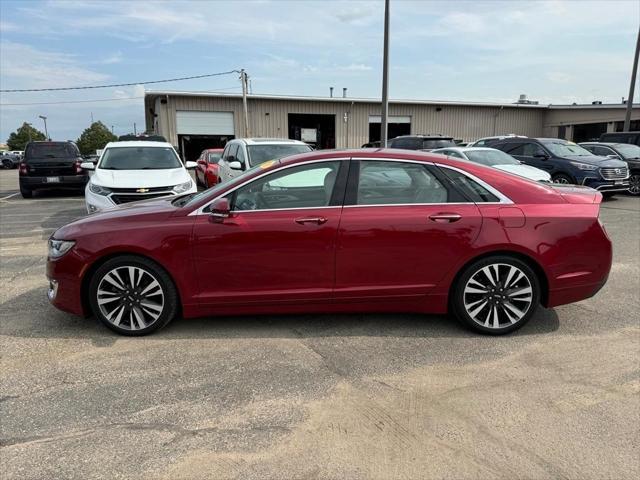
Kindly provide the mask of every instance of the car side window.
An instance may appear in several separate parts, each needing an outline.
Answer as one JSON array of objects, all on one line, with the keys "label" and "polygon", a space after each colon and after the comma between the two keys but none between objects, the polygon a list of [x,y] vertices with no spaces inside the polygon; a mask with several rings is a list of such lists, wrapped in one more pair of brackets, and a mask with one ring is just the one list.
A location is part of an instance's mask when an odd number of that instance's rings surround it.
[{"label": "car side window", "polygon": [[236,155],[236,161],[239,161],[242,165],[244,169],[246,161],[245,156],[244,149],[242,145],[238,145]]},{"label": "car side window", "polygon": [[448,203],[449,193],[439,180],[423,164],[403,162],[366,160],[360,162],[360,167],[356,200],[356,205],[382,205],[405,204],[438,203]]},{"label": "car side window", "polygon": [[448,151],[447,155],[451,156],[452,157],[461,159],[465,159],[463,155],[458,152],[454,151]]},{"label": "car side window", "polygon": [[532,157],[538,154],[545,154],[544,150],[538,145],[534,143],[529,142],[527,143],[523,143],[514,148],[505,150],[505,151],[511,155],[515,155],[526,156]]},{"label": "car side window", "polygon": [[603,156],[612,155],[616,154],[613,150],[607,147],[598,146],[594,146],[590,151],[596,155]]},{"label": "car side window", "polygon": [[340,167],[340,161],[327,161],[283,169],[256,180],[240,188],[231,194],[230,201],[233,211],[307,208],[324,207],[329,205]]},{"label": "car side window", "polygon": [[238,146],[237,144],[231,144],[227,153],[227,157],[224,159],[229,162],[237,160],[235,158],[237,154]]},{"label": "car side window", "polygon": [[471,178],[457,170],[451,169],[452,168],[441,167],[441,169],[450,181],[470,200],[476,203],[491,202],[498,202],[501,200],[487,189]]},{"label": "car side window", "polygon": [[392,144],[392,148],[407,149],[420,149],[422,145],[422,141],[420,139],[410,138],[401,138],[393,140]]}]

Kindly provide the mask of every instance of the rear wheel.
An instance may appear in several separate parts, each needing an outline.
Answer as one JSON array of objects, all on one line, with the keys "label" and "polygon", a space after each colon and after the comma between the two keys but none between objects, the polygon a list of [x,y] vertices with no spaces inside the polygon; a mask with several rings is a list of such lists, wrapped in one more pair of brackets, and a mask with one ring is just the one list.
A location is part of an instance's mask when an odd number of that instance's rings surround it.
[{"label": "rear wheel", "polygon": [[3,159],[2,162],[2,164],[3,168],[8,169],[12,169],[13,167],[13,163],[11,160],[7,159]]},{"label": "rear wheel", "polygon": [[637,172],[632,172],[632,173],[629,179],[630,186],[629,191],[631,194],[636,196],[640,195],[640,172],[635,171]]},{"label": "rear wheel", "polygon": [[477,261],[466,268],[460,276],[454,288],[452,304],[454,314],[464,324],[475,331],[495,335],[504,334],[515,330],[525,325],[534,313],[540,300],[540,283],[535,273],[524,261],[508,256],[494,256]]},{"label": "rear wheel", "polygon": [[573,179],[569,176],[565,174],[559,173],[552,176],[552,181],[553,183],[562,184],[573,184],[575,183]]},{"label": "rear wheel", "polygon": [[114,258],[106,262],[97,269],[90,282],[89,291],[91,308],[96,317],[107,327],[123,335],[138,336],[148,334],[161,328],[176,316],[178,299],[176,290],[168,274],[154,262],[144,258],[126,255]]}]

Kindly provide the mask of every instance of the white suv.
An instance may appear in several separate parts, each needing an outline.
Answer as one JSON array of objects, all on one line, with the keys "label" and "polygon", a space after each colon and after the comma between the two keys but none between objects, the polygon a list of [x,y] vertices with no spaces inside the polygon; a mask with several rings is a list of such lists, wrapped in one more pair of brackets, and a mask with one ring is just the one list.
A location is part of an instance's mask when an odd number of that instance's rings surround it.
[{"label": "white suv", "polygon": [[108,143],[102,152],[96,165],[90,162],[83,163],[81,167],[87,170],[94,170],[85,189],[85,200],[88,213],[93,213],[125,203],[163,196],[195,193],[197,188],[187,169],[197,167],[196,162],[186,162],[186,168],[171,144],[163,142],[147,141],[123,141]]},{"label": "white suv", "polygon": [[224,182],[239,175],[250,168],[270,160],[276,160],[288,156],[312,151],[312,148],[307,144],[298,140],[265,138],[244,138],[230,140],[226,145],[218,165],[220,182]]}]

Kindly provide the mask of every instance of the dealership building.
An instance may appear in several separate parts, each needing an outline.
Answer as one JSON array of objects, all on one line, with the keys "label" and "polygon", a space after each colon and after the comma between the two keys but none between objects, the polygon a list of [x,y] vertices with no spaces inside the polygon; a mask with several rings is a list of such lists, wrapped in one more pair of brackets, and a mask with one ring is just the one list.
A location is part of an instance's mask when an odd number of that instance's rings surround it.
[{"label": "dealership building", "polygon": [[[317,148],[354,148],[370,142],[380,140],[380,118],[381,104],[379,100],[344,96],[315,97],[251,94],[247,98],[248,132],[246,127],[242,96],[238,94],[162,91],[146,91],[145,96],[145,111],[146,131],[161,135],[177,146],[187,160],[194,160],[203,149],[221,147],[230,139],[240,137],[269,137],[299,139],[312,144]],[[482,137],[509,133],[533,137],[558,137],[578,142],[597,138],[602,132],[622,131],[626,108],[625,104],[603,104],[599,102],[583,105],[541,105],[521,97],[517,103],[493,103],[416,100],[390,100],[389,105],[389,138],[409,134],[440,134],[464,141],[471,141]],[[633,104],[631,130],[640,130],[640,104]]]}]

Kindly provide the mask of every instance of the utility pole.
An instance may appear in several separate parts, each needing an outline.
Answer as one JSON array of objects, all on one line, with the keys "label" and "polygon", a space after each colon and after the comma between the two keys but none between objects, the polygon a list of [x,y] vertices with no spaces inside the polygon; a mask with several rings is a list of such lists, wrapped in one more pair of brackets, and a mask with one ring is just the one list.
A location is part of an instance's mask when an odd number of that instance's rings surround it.
[{"label": "utility pole", "polygon": [[39,119],[40,118],[44,121],[45,135],[48,141],[50,138],[48,134],[47,125],[47,117],[42,115],[39,115]]},{"label": "utility pole", "polygon": [[623,131],[627,133],[630,129],[631,116],[633,104],[635,86],[636,80],[636,76],[638,68],[638,62],[640,51],[640,28],[638,31],[638,36],[636,46],[630,85],[628,98],[627,99],[627,104],[626,113]]},{"label": "utility pole", "polygon": [[245,137],[251,137],[250,131],[249,124],[248,112],[247,99],[247,92],[248,88],[247,81],[247,75],[244,69],[241,69],[240,73],[240,77],[242,84],[243,108],[244,113],[245,133]]},{"label": "utility pole", "polygon": [[94,122],[93,112],[91,112],[91,124],[95,123]]},{"label": "utility pole", "polygon": [[389,44],[389,0],[385,0],[384,32],[383,63],[382,101],[381,124],[381,145],[384,149],[387,147],[388,127],[388,66]]},{"label": "utility pole", "polygon": [[113,136],[114,133],[114,126],[112,125],[111,128],[111,132]]},{"label": "utility pole", "polygon": [[28,126],[27,130],[29,141],[30,144],[32,141],[31,130],[32,124],[27,122],[24,123]]},{"label": "utility pole", "polygon": [[136,124],[134,121],[133,125],[134,129],[134,136],[137,136]]}]

